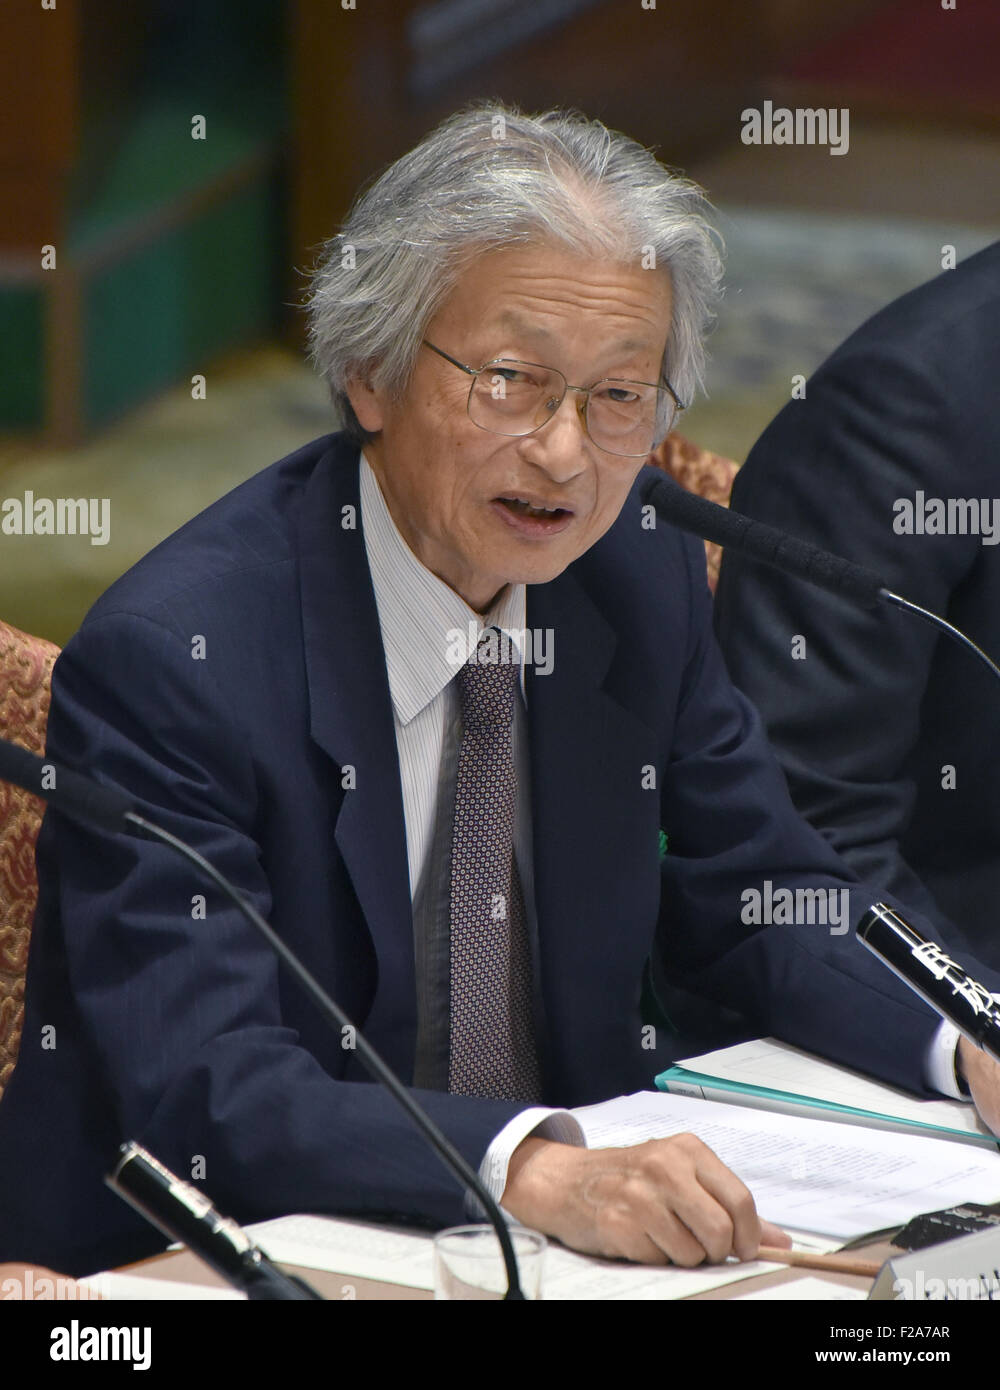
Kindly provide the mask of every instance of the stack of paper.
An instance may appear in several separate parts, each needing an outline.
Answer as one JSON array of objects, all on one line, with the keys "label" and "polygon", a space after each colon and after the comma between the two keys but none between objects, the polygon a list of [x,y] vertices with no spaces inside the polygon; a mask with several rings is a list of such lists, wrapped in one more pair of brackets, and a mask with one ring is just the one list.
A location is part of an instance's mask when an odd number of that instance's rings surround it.
[{"label": "stack of paper", "polygon": [[805,1115],[903,1133],[918,1133],[998,1150],[998,1141],[984,1125],[971,1104],[955,1100],[920,1100],[897,1088],[877,1082],[774,1039],[760,1039],[685,1060],[657,1076],[656,1085],[663,1091],[784,1113]]}]

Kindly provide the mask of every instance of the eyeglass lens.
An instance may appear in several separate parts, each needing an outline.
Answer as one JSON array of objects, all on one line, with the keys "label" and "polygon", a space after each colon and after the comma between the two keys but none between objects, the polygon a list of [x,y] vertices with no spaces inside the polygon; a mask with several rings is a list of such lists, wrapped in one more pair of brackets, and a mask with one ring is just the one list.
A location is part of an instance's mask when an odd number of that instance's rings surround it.
[{"label": "eyeglass lens", "polygon": [[[487,365],[474,379],[469,400],[469,414],[474,423],[489,431],[510,436],[529,434],[546,422],[558,407],[567,389],[564,377],[554,369],[502,359]],[[610,452],[637,458],[651,451],[658,427],[668,429],[676,407],[667,390],[637,382],[607,380],[597,384],[588,395],[587,428],[593,443]]]}]

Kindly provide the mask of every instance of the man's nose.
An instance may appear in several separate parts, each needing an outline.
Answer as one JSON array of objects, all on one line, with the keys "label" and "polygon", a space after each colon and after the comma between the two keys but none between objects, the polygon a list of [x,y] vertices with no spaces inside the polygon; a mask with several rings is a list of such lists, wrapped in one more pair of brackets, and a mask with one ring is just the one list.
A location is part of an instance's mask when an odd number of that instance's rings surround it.
[{"label": "man's nose", "polygon": [[587,400],[587,393],[568,388],[563,399],[544,424],[525,441],[537,445],[537,459],[553,477],[568,478],[583,470],[586,465],[585,450],[588,437],[585,415]]}]

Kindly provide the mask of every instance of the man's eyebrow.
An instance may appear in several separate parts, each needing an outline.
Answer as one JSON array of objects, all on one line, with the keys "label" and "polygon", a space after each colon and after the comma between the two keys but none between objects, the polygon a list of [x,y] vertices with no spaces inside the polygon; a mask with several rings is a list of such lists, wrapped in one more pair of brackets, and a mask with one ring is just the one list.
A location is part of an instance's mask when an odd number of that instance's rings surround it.
[{"label": "man's eyebrow", "polygon": [[497,326],[503,330],[509,330],[524,336],[543,338],[549,340],[553,339],[553,334],[546,326],[525,318],[512,310],[503,310],[497,319]]}]

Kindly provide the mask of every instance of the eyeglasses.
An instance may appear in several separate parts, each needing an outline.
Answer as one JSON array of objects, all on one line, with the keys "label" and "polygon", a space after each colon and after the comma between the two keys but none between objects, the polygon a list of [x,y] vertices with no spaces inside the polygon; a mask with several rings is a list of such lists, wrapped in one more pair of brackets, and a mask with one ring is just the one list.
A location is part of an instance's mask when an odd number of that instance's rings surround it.
[{"label": "eyeglasses", "polygon": [[473,378],[467,402],[468,417],[480,428],[496,434],[513,437],[529,435],[542,428],[557,413],[568,390],[580,393],[577,407],[591,441],[602,450],[623,457],[644,457],[651,452],[657,439],[665,437],[683,406],[671,386],[606,378],[587,388],[569,385],[564,375],[557,369],[506,358],[493,359],[477,369],[464,364],[425,339],[421,343]]}]

